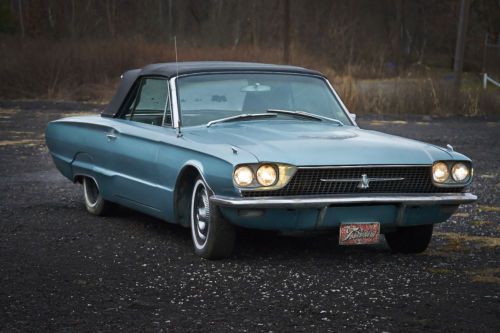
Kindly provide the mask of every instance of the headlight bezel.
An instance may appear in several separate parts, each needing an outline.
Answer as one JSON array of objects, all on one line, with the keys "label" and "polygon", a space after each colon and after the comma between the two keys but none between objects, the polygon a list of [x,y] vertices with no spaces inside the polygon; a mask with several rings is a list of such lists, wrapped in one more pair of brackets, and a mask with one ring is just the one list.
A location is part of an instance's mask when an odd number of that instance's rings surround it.
[{"label": "headlight bezel", "polygon": [[[472,165],[470,161],[437,161],[433,163],[431,170],[431,179],[435,187],[463,187],[467,186],[472,182],[473,174],[473,169]],[[439,182],[435,180],[434,175],[434,170],[435,166],[442,163],[447,166],[447,178],[443,182]],[[453,176],[453,168],[457,165],[459,165],[462,164],[467,167],[468,171],[468,176],[461,181],[457,181]]]},{"label": "headlight bezel", "polygon": [[[246,165],[241,165],[234,169],[233,174],[233,183],[240,187],[244,187],[251,186],[254,182],[256,178],[254,171],[253,169]],[[248,170],[251,174],[251,178],[250,182],[246,185],[240,183],[236,180],[239,178],[241,178],[237,176],[239,170],[243,170],[241,172]]]},{"label": "headlight bezel", "polygon": [[[262,164],[257,168],[256,173],[255,172],[257,182],[262,186],[266,187],[270,186],[275,185],[279,178],[279,173],[276,167],[271,164]],[[272,170],[273,170],[274,174],[274,180],[268,184],[265,184],[264,181],[263,176],[260,175],[266,171],[260,171],[265,168]]]},{"label": "headlight bezel", "polygon": [[[462,183],[467,181],[471,174],[471,168],[467,165],[464,163],[460,162],[454,164],[451,169],[451,176],[455,182],[457,182]],[[455,176],[455,169],[462,166],[464,166],[467,171],[467,172],[466,176],[462,179],[457,179]]]},{"label": "headlight bezel", "polygon": [[[433,164],[432,169],[432,179],[435,183],[442,184],[446,183],[449,179],[450,177],[450,173],[449,166],[445,163],[440,161]],[[442,181],[438,180],[436,176],[436,171],[443,171],[443,175],[444,177]],[[439,169],[439,170],[436,169],[440,168]]]},{"label": "headlight bezel", "polygon": [[[236,188],[240,190],[249,191],[276,190],[284,187],[288,183],[295,173],[297,169],[295,166],[287,164],[272,162],[263,162],[261,163],[254,163],[240,164],[235,166],[233,170],[233,183]],[[276,180],[272,184],[268,185],[262,185],[258,180],[258,175],[257,177],[258,170],[263,166],[271,166],[275,170],[276,174]],[[235,174],[237,170],[242,167],[247,167],[251,169],[253,173],[253,180],[251,184],[247,186],[242,186],[238,184],[235,180]]]}]

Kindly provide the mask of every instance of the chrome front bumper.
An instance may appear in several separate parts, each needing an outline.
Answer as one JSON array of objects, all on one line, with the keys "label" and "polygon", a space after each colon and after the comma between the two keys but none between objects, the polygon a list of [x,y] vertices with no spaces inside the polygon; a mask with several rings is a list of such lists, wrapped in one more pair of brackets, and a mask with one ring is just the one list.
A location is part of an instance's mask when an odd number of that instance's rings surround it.
[{"label": "chrome front bumper", "polygon": [[394,195],[341,195],[329,197],[261,197],[239,198],[214,195],[210,197],[211,202],[219,206],[226,207],[247,209],[250,208],[324,208],[329,206],[357,204],[393,204],[402,206],[447,205],[455,205],[471,203],[477,200],[477,196],[470,193],[450,193],[448,194],[434,194],[402,195],[398,196]]}]

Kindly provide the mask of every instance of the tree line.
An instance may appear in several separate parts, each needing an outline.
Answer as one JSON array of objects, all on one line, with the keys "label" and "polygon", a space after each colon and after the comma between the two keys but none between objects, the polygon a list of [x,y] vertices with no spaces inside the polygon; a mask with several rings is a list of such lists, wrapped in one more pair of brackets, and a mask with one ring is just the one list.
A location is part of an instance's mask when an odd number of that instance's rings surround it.
[{"label": "tree line", "polygon": [[[305,53],[322,59],[338,71],[374,67],[396,73],[414,64],[424,64],[432,66],[451,67],[456,37],[459,0],[436,1],[432,0],[257,0],[250,1],[228,0],[0,0],[0,37],[10,35],[22,39],[40,39],[82,41],[140,37],[153,41],[171,45],[174,35],[180,48],[213,46],[234,49],[243,45],[259,48],[283,48],[283,62],[295,62],[296,58]],[[496,0],[473,0],[471,8],[467,36],[465,69],[479,69],[481,65],[485,34],[497,36],[500,29],[500,3]]]}]

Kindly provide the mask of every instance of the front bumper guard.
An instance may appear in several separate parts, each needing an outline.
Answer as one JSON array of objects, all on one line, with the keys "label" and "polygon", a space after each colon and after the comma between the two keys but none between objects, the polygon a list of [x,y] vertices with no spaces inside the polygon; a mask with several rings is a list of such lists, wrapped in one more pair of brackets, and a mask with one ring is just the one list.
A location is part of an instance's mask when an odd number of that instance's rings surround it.
[{"label": "front bumper guard", "polygon": [[304,196],[288,197],[267,197],[245,198],[239,198],[214,195],[210,197],[211,202],[218,206],[243,209],[261,208],[259,209],[268,208],[326,208],[330,206],[358,204],[358,205],[377,204],[392,204],[402,206],[447,205],[456,205],[475,202],[477,200],[477,196],[470,193],[448,193],[446,194],[438,194],[398,195],[341,195],[329,197],[308,197]]}]

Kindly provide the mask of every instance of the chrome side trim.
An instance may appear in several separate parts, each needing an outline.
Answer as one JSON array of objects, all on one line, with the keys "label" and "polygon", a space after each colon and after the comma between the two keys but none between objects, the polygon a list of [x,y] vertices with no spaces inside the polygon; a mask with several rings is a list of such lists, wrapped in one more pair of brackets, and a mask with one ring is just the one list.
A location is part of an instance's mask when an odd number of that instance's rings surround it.
[{"label": "chrome side trim", "polygon": [[249,198],[240,198],[215,195],[210,197],[211,202],[220,206],[236,208],[324,208],[325,206],[355,204],[384,204],[425,205],[455,205],[471,203],[477,200],[477,196],[470,193],[450,193],[450,194],[408,195],[395,196],[379,195],[343,195],[328,197],[271,197]]}]

